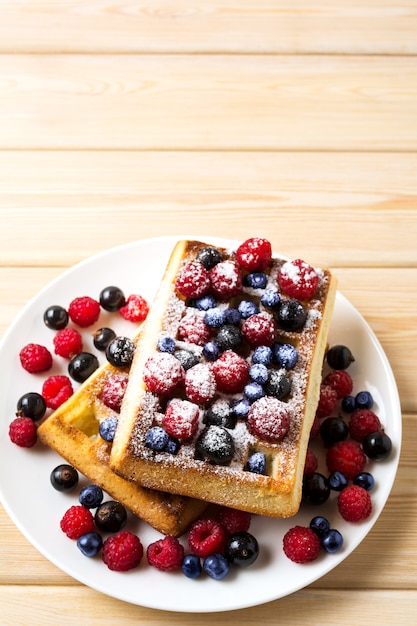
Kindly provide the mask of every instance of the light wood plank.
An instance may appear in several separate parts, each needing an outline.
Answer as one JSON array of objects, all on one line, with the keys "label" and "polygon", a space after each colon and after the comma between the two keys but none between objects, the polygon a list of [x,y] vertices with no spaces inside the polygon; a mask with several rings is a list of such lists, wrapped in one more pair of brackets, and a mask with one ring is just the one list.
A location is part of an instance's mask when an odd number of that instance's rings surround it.
[{"label": "light wood plank", "polygon": [[11,0],[0,5],[0,51],[45,52],[206,52],[357,53],[372,54],[376,53],[405,54],[417,52],[417,3],[413,0],[389,3],[378,0],[335,2],[331,0],[273,0],[258,2],[251,0],[210,0],[194,2],[160,0],[128,2],[90,1],[87,6],[81,0],[56,0],[52,2],[28,0]]},{"label": "light wood plank", "polygon": [[0,73],[1,98],[0,103],[0,148],[120,149],[278,150],[417,150],[417,65],[413,57],[280,56],[164,55],[3,55]]}]

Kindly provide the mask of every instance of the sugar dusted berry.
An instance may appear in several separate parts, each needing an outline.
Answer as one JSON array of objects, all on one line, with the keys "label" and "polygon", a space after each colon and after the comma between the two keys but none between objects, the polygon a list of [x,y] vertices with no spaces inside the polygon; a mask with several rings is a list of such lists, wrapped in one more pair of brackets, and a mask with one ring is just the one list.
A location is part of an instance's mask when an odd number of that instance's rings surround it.
[{"label": "sugar dusted berry", "polygon": [[170,436],[186,441],[190,440],[195,435],[198,426],[199,408],[196,404],[185,400],[176,399],[169,404],[166,410],[163,420],[163,426]]},{"label": "sugar dusted berry", "polygon": [[249,380],[249,363],[241,356],[228,349],[213,363],[212,368],[219,391],[226,393],[237,393],[242,392],[244,387]]},{"label": "sugar dusted berry", "polygon": [[147,558],[149,565],[153,566],[162,571],[172,571],[180,569],[184,558],[184,548],[178,539],[168,535],[161,539],[160,539],[150,544],[147,549]]},{"label": "sugar dusted berry", "polygon": [[31,448],[37,443],[37,424],[29,417],[17,417],[9,424],[9,437],[12,443],[24,448]]},{"label": "sugar dusted berry", "polygon": [[156,353],[148,358],[144,368],[144,381],[149,390],[157,394],[169,394],[184,380],[184,370],[179,360],[169,353]]},{"label": "sugar dusted berry", "polygon": [[319,556],[321,545],[320,540],[316,533],[310,528],[297,525],[286,532],[283,539],[283,549],[286,556],[292,561],[296,563],[302,564],[316,560]]},{"label": "sugar dusted berry", "polygon": [[203,346],[211,339],[211,329],[205,324],[204,319],[193,311],[189,311],[182,319],[179,325],[178,332],[180,339],[192,344]]},{"label": "sugar dusted berry", "polygon": [[203,405],[212,400],[216,394],[217,388],[216,379],[209,363],[200,363],[186,371],[184,380],[186,395],[189,401],[198,405]]},{"label": "sugar dusted berry", "polygon": [[44,397],[47,407],[55,410],[71,397],[73,393],[73,387],[70,379],[64,375],[54,375],[49,377],[43,382],[42,389],[42,396]]},{"label": "sugar dusted berry", "polygon": [[223,427],[214,425],[209,425],[201,431],[196,442],[195,448],[196,452],[196,458],[200,458],[210,463],[217,465],[227,465],[233,458],[235,450],[233,437],[228,430]]},{"label": "sugar dusted berry", "polygon": [[100,437],[104,440],[108,442],[113,442],[117,428],[118,420],[115,416],[110,416],[105,419],[100,423],[99,430]]},{"label": "sugar dusted berry", "polygon": [[337,504],[340,513],[345,520],[351,522],[359,522],[368,518],[372,512],[372,503],[370,495],[367,490],[357,485],[351,485],[347,487],[339,494]]},{"label": "sugar dusted berry", "polygon": [[193,261],[184,264],[179,273],[175,285],[177,290],[184,296],[190,298],[198,298],[204,295],[209,291],[210,283],[209,273],[202,263]]},{"label": "sugar dusted berry", "polygon": [[273,317],[269,314],[265,312],[253,315],[244,322],[242,326],[242,332],[251,347],[254,348],[261,346],[272,346],[275,340],[275,333],[276,331]]},{"label": "sugar dusted berry", "polygon": [[205,268],[205,269],[209,270],[221,261],[223,260],[221,254],[217,248],[211,246],[207,246],[198,251],[197,259]]},{"label": "sugar dusted berry", "polygon": [[108,377],[103,387],[100,397],[105,406],[117,412],[120,412],[122,402],[128,382],[128,374],[113,374]]},{"label": "sugar dusted berry", "polygon": [[215,297],[221,300],[226,300],[239,294],[242,289],[242,275],[238,264],[231,260],[227,260],[219,263],[210,270],[209,275],[211,285],[211,289]]},{"label": "sugar dusted berry", "polygon": [[293,298],[300,299],[309,299],[313,297],[318,287],[319,278],[317,273],[314,268],[304,261],[300,259],[284,263],[278,274],[278,281],[281,289],[288,295]]},{"label": "sugar dusted berry", "polygon": [[304,326],[307,320],[307,311],[301,302],[295,299],[282,300],[276,312],[276,319],[280,328],[289,332],[301,330]]},{"label": "sugar dusted berry", "polygon": [[84,534],[95,530],[93,516],[90,510],[81,505],[74,505],[67,510],[61,520],[60,525],[62,531],[66,534],[68,538],[77,540]]},{"label": "sugar dusted berry", "polygon": [[223,526],[217,520],[210,518],[201,518],[191,524],[188,533],[188,544],[192,552],[196,555],[203,558],[209,555],[223,552],[226,538],[226,532]]},{"label": "sugar dusted berry", "polygon": [[116,336],[109,344],[106,350],[106,359],[114,366],[120,368],[128,368],[132,363],[134,357],[136,346],[131,338],[122,336]]},{"label": "sugar dusted berry", "polygon": [[85,328],[94,324],[98,319],[100,315],[100,303],[96,300],[88,296],[81,296],[83,297],[78,297],[72,300],[68,308],[68,313],[71,320],[75,324],[80,327]]},{"label": "sugar dusted berry", "polygon": [[19,354],[20,362],[23,368],[30,373],[38,373],[47,371],[52,368],[53,361],[51,353],[46,347],[39,344],[30,343],[23,347]]},{"label": "sugar dusted berry", "polygon": [[82,351],[83,343],[82,336],[76,329],[69,327],[59,330],[58,330],[53,339],[54,350],[55,354],[67,359],[70,359]]},{"label": "sugar dusted berry", "polygon": [[118,309],[119,313],[125,320],[136,323],[139,323],[145,320],[149,311],[149,306],[145,298],[139,294],[130,294],[127,299],[126,304]]},{"label": "sugar dusted berry", "polygon": [[123,530],[110,536],[104,541],[102,551],[102,559],[109,569],[115,571],[127,571],[135,568],[140,564],[144,552],[142,544],[138,536],[127,530]]},{"label": "sugar dusted berry", "polygon": [[291,414],[287,405],[283,402],[267,395],[253,403],[249,410],[247,421],[249,431],[256,436],[268,441],[278,441],[284,438],[288,430],[291,420]]},{"label": "sugar dusted berry", "polygon": [[272,248],[270,243],[266,238],[254,237],[246,240],[239,246],[236,252],[236,258],[238,262],[242,267],[250,272],[259,271],[264,271],[268,266],[272,257]]}]

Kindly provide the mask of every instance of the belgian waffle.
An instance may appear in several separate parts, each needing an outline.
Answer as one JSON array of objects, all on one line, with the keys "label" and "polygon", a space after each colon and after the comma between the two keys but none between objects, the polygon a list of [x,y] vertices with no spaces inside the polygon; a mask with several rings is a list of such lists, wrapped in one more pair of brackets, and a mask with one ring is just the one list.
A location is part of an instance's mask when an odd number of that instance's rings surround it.
[{"label": "belgian waffle", "polygon": [[124,479],[113,472],[109,466],[109,460],[112,443],[104,440],[99,433],[99,425],[105,419],[113,416],[118,417],[118,411],[106,405],[102,399],[102,393],[107,381],[113,376],[128,375],[128,369],[119,369],[106,362],[90,376],[71,397],[48,417],[38,428],[39,439],[54,450],[95,484],[99,485],[109,496],[120,502],[136,515],[162,533],[177,536],[181,535],[193,520],[198,517],[206,505],[193,499],[145,488]]},{"label": "belgian waffle", "polygon": [[[219,358],[206,351],[208,345],[217,344],[220,330],[211,328],[208,338],[200,335],[196,338],[181,329],[186,319],[205,320],[206,312],[196,306],[198,298],[190,297],[184,274],[189,264],[197,263],[197,282],[201,282],[198,267],[201,251],[211,246],[202,242],[181,240],[173,250],[136,351],[111,453],[110,464],[114,471],[128,480],[141,485],[273,517],[290,517],[298,511],[301,499],[303,472],[308,441],[318,402],[321,371],[336,291],[336,281],[328,270],[315,269],[318,283],[314,295],[302,300],[295,300],[280,288],[277,278],[287,260],[273,256],[264,271],[267,283],[264,287],[245,286],[248,268],[238,267],[243,284],[229,299],[219,297],[214,308],[221,311],[245,308],[248,302],[255,305],[259,314],[273,326],[274,339],[268,343],[272,350],[278,344],[289,345],[296,349],[297,359],[289,371],[273,362],[267,368],[269,377],[272,369],[288,389],[280,396],[275,387],[261,398],[248,401],[249,389],[232,388],[229,394],[216,376],[216,392],[206,392],[207,379],[202,378],[200,384],[203,402],[195,401],[196,389],[191,393],[187,383],[196,367],[203,365],[206,377],[215,370]],[[177,441],[175,453],[165,451],[151,435],[163,433],[173,406],[180,401],[198,405],[198,417],[192,433]],[[296,329],[278,321],[278,310],[283,310],[290,301],[298,303],[306,315],[302,327]],[[234,326],[239,330],[242,341],[233,351],[226,346],[226,352],[233,352],[250,367],[254,360],[255,342],[242,335],[243,319]],[[233,408],[236,419],[234,424],[214,425],[206,416],[220,401]],[[230,261],[236,267],[236,250],[216,248],[224,265],[226,280]],[[280,302],[274,307],[265,308],[260,301],[265,291],[278,293]],[[283,427],[283,432],[271,425],[272,431],[263,435],[272,410]],[[152,378],[159,363],[163,371],[155,374],[158,379],[169,381],[165,388],[153,385]],[[184,351],[195,356],[196,364],[190,368],[179,357]],[[182,375],[174,362],[179,360],[185,365]],[[246,406],[248,414],[239,413],[237,406]],[[227,446],[226,458],[222,455],[221,446]],[[174,366],[175,374],[169,370],[168,363]],[[261,461],[259,466],[253,463],[254,458]],[[199,388],[198,376],[193,380]],[[220,452],[216,459],[216,444]]]}]

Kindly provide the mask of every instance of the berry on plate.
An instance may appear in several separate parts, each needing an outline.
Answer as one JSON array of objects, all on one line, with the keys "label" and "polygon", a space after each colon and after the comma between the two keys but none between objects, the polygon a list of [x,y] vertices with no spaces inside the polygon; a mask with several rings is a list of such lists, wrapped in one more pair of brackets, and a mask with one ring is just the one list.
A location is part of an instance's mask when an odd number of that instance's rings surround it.
[{"label": "berry on plate", "polygon": [[293,562],[302,564],[313,561],[318,558],[320,552],[321,544],[320,540],[316,533],[310,528],[297,525],[286,532],[283,539],[283,549],[286,556]]},{"label": "berry on plate", "polygon": [[337,393],[330,385],[320,384],[320,392],[318,405],[316,410],[316,414],[318,418],[322,418],[330,416],[334,410],[336,406],[338,398]]},{"label": "berry on plate", "polygon": [[349,431],[350,437],[356,441],[361,443],[367,435],[379,431],[382,426],[379,418],[371,409],[356,409],[351,415],[349,423]]},{"label": "berry on plate", "polygon": [[99,318],[101,307],[98,301],[88,296],[81,296],[83,297],[78,297],[72,300],[68,308],[68,315],[73,323],[80,327],[85,328],[94,324]]},{"label": "berry on plate", "polygon": [[124,530],[110,536],[104,541],[102,551],[102,559],[109,569],[115,571],[127,571],[136,568],[141,562],[143,555],[143,547],[139,537],[127,530]]},{"label": "berry on plate", "polygon": [[353,389],[353,381],[349,373],[345,370],[334,370],[325,376],[323,380],[323,384],[329,386],[335,390],[337,394],[338,399],[340,399],[351,394]]},{"label": "berry on plate", "polygon": [[73,505],[66,511],[61,520],[60,523],[61,530],[66,534],[68,538],[77,540],[84,534],[95,530],[93,515],[89,509],[81,505]]},{"label": "berry on plate", "polygon": [[350,485],[341,492],[338,497],[338,509],[344,520],[351,522],[359,522],[365,520],[371,515],[372,509],[372,503],[370,495],[368,491],[362,487],[357,485]]},{"label": "berry on plate", "polygon": [[149,564],[163,571],[171,571],[180,569],[184,558],[184,548],[177,538],[168,535],[161,539],[149,544],[147,551],[147,559]]},{"label": "berry on plate", "polygon": [[137,323],[141,322],[145,320],[149,311],[149,306],[147,302],[140,294],[136,294],[129,295],[125,304],[118,309],[119,313],[125,320]]},{"label": "berry on plate", "polygon": [[188,543],[191,550],[194,554],[200,557],[205,557],[217,553],[222,553],[224,548],[226,537],[226,531],[220,522],[214,519],[208,518],[200,518],[191,525],[188,534]]},{"label": "berry on plate", "polygon": [[52,368],[53,361],[51,353],[46,347],[39,344],[30,343],[23,347],[19,354],[20,362],[23,368],[30,373],[38,373],[47,371]]},{"label": "berry on plate", "polygon": [[329,472],[339,471],[343,473],[348,480],[352,480],[355,475],[363,471],[367,461],[366,456],[359,443],[351,440],[347,440],[343,441],[339,441],[329,448],[326,455],[326,462]]},{"label": "berry on plate", "polygon": [[215,517],[226,530],[230,534],[238,532],[248,531],[250,526],[252,517],[250,513],[224,506],[220,506],[216,512]]},{"label": "berry on plate", "polygon": [[54,375],[48,377],[44,382],[42,386],[42,395],[48,408],[55,410],[73,395],[73,387],[69,378],[64,375]]},{"label": "berry on plate", "polygon": [[37,441],[37,426],[33,420],[29,417],[17,417],[9,424],[9,437],[12,442],[20,447],[27,448],[33,447]]},{"label": "berry on plate", "polygon": [[83,344],[82,336],[76,329],[69,327],[57,331],[53,339],[54,350],[55,354],[64,358],[71,359],[78,354],[82,350]]}]

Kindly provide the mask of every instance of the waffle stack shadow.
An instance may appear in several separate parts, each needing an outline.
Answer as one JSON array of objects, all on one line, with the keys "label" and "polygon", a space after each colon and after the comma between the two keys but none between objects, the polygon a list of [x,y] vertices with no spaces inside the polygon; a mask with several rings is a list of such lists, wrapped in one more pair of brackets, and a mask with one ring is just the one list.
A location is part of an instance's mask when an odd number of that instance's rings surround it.
[{"label": "waffle stack shadow", "polygon": [[[248,372],[258,345],[241,332],[245,319],[225,325],[237,329],[230,334],[240,336],[233,349],[225,343],[218,356],[206,351],[209,345],[215,349],[220,330],[211,327],[208,338],[201,335],[202,322],[207,313],[188,292],[187,282],[198,265],[201,252],[211,245],[195,241],[180,241],[174,248],[136,350],[111,452],[110,465],[116,473],[135,484],[272,517],[287,517],[297,514],[301,501],[303,472],[309,437],[318,401],[322,366],[335,297],[336,281],[328,270],[316,269],[317,289],[312,297],[297,301],[286,294],[278,285],[278,275],[286,260],[272,257],[263,272],[268,283],[262,287],[245,286],[248,270],[236,263],[236,251],[215,247],[221,260],[215,274],[227,283],[237,270],[242,286],[227,298],[221,292],[212,308],[219,312],[242,310],[250,303],[258,309],[250,324],[256,330],[256,321],[273,329],[273,340],[268,343],[272,351],[278,345],[293,346],[298,357],[289,371],[274,362],[267,366],[269,380],[281,381],[284,390],[263,391],[259,400],[245,398],[246,385],[251,382],[249,377],[242,383],[223,385],[219,362],[235,354],[229,363],[246,363]],[[305,314],[305,322],[295,330],[278,321],[277,308],[262,305],[262,294],[277,290],[281,304],[296,301]],[[177,411],[175,428],[183,430],[174,452],[155,440],[166,431],[173,438],[168,425]],[[214,421],[210,418],[220,406],[228,414],[226,421]],[[191,355],[192,367],[184,361],[184,354]],[[185,267],[195,268],[184,280]],[[179,290],[179,276],[187,289]],[[197,331],[193,339],[193,322]],[[276,424],[281,421],[281,432]],[[208,296],[214,292],[211,285]]]},{"label": "waffle stack shadow", "polygon": [[109,461],[112,443],[102,439],[99,433],[100,422],[112,416],[118,417],[118,412],[104,404],[101,395],[107,382],[114,376],[128,376],[128,370],[122,370],[106,363],[93,373],[87,381],[83,383],[73,396],[49,416],[37,429],[40,440],[54,450],[69,463],[75,467],[92,482],[102,488],[108,495],[121,503],[134,514],[148,523],[161,533],[179,536],[186,530],[191,522],[199,516],[205,507],[203,503],[192,499],[155,490],[148,489],[124,479],[113,472],[109,465]]}]

